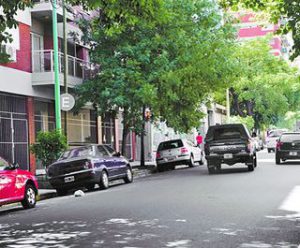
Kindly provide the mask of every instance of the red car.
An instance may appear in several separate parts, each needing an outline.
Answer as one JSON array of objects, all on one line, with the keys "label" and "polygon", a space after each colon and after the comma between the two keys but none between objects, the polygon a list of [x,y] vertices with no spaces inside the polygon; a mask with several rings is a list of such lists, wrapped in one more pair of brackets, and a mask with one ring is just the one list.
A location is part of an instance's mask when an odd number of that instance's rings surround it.
[{"label": "red car", "polygon": [[21,202],[24,208],[27,209],[35,207],[36,201],[36,197],[38,193],[38,186],[36,178],[29,172],[19,169],[19,166],[11,164],[1,157],[0,158],[0,206],[11,203],[16,202]]}]

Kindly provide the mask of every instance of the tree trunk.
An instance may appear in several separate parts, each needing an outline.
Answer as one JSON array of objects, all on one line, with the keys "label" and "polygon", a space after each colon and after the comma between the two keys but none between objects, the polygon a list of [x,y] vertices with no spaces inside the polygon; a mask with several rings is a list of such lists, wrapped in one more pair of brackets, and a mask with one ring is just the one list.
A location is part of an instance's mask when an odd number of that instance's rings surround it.
[{"label": "tree trunk", "polygon": [[122,155],[127,155],[125,154],[126,152],[126,139],[129,132],[129,127],[127,117],[128,116],[127,113],[127,109],[124,109],[123,116],[123,126],[122,143],[122,152],[121,150]]}]

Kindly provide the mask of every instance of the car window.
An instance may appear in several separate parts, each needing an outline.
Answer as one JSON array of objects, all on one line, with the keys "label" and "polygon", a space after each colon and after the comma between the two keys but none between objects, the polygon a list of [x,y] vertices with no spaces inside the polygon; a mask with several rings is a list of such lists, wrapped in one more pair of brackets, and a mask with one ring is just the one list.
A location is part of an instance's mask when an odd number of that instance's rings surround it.
[{"label": "car window", "polygon": [[300,134],[283,134],[280,139],[283,142],[300,142]]},{"label": "car window", "polygon": [[102,157],[109,156],[108,152],[105,150],[104,146],[100,145],[101,146],[97,146],[97,155]]},{"label": "car window", "polygon": [[108,151],[110,154],[114,154],[115,152],[115,150],[108,145],[105,145],[105,147]]},{"label": "car window", "polygon": [[158,146],[158,151],[163,150],[172,149],[176,148],[183,147],[183,144],[182,140],[171,140],[173,141],[169,141],[160,143],[159,148]]},{"label": "car window", "polygon": [[283,131],[284,130],[273,130],[275,131],[271,131],[269,134],[269,137],[280,137],[282,135]]},{"label": "car window", "polygon": [[216,129],[213,135],[216,140],[222,139],[226,139],[241,138],[245,136],[241,129],[239,128],[233,127],[230,127],[226,128],[222,128]]},{"label": "car window", "polygon": [[4,170],[9,167],[9,163],[4,159],[1,157],[0,158],[0,170]]},{"label": "car window", "polygon": [[71,150],[69,150],[63,153],[59,160],[62,160],[72,158],[80,157],[91,156],[93,155],[93,151],[92,146],[87,146],[89,147],[83,147],[75,148]]}]

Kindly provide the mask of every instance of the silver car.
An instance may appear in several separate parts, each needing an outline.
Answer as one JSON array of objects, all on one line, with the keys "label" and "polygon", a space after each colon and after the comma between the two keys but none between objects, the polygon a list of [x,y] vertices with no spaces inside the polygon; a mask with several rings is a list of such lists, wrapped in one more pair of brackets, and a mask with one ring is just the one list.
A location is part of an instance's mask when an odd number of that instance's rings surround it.
[{"label": "silver car", "polygon": [[202,150],[191,142],[187,140],[183,139],[174,139],[176,140],[171,140],[160,143],[158,147],[156,156],[157,170],[161,172],[167,169],[175,169],[175,165],[187,165],[191,167],[195,166],[196,161],[201,165],[203,164],[203,155]]}]

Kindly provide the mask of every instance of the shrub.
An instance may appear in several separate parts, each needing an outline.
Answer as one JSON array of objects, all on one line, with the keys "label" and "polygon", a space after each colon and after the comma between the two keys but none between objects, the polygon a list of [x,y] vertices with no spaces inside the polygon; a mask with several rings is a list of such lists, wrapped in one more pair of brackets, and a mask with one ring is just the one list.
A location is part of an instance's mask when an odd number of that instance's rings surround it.
[{"label": "shrub", "polygon": [[46,132],[39,132],[37,136],[36,143],[31,145],[30,150],[36,157],[38,159],[43,163],[41,164],[47,168],[51,163],[52,163],[59,158],[60,154],[68,148],[66,135],[61,134],[60,130],[52,130],[54,131]]}]

